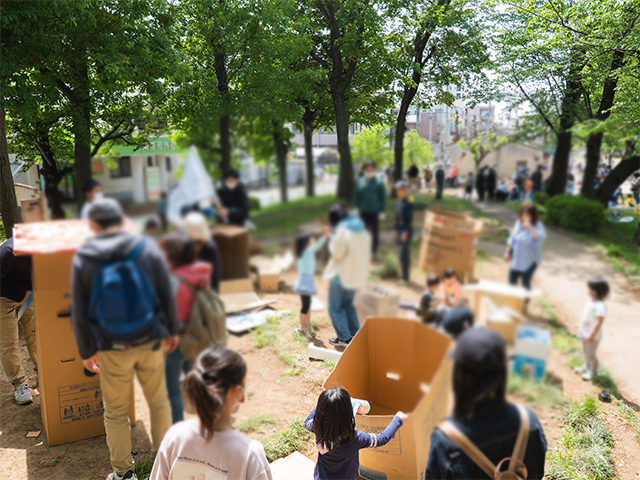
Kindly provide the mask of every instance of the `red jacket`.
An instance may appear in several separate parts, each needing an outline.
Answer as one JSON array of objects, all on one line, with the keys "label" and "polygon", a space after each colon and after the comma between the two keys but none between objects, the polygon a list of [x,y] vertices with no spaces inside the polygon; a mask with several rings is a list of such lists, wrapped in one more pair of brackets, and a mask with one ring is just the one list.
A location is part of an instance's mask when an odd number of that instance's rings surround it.
[{"label": "red jacket", "polygon": [[[197,287],[206,288],[210,288],[210,278],[212,271],[212,265],[201,261],[197,261],[191,264],[179,267],[172,271],[173,274],[186,280],[190,283]],[[185,322],[189,320],[193,304],[193,293],[187,286],[180,282],[176,296],[176,301],[178,313],[178,317],[181,322]]]}]

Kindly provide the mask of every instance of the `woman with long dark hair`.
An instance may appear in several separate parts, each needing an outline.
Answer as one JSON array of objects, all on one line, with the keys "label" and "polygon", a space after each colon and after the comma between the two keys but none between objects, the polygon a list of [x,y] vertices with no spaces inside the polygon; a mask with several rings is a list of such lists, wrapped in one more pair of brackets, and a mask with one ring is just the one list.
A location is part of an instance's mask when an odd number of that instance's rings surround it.
[{"label": "woman with long dark hair", "polygon": [[[461,433],[493,465],[499,465],[502,460],[513,457],[520,436],[519,448],[524,443],[521,460],[513,463],[519,474],[523,474],[522,463],[529,473],[519,477],[530,480],[541,479],[544,474],[545,457],[547,448],[544,432],[534,413],[527,408],[508,403],[505,396],[507,381],[507,360],[504,341],[495,331],[482,327],[473,327],[460,334],[453,356],[454,360],[453,378],[454,410],[450,418],[432,433],[425,479],[480,479],[495,478],[488,475],[486,464],[480,466],[459,446],[458,441]],[[521,426],[528,426],[528,436],[526,428],[521,435]],[[504,462],[505,468],[512,462]]]}]

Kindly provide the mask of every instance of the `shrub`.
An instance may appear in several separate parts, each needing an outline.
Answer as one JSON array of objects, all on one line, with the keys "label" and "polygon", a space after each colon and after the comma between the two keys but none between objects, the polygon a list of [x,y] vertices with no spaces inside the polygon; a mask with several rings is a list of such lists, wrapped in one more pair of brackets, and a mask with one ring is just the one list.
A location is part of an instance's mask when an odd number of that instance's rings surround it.
[{"label": "shrub", "polygon": [[606,216],[604,206],[597,201],[593,201],[581,196],[565,195],[557,195],[547,201],[546,206],[546,210],[545,221],[553,225],[560,226],[569,230],[586,233],[595,233],[606,223]]},{"label": "shrub", "polygon": [[260,199],[256,198],[258,197],[249,196],[248,198],[250,211],[257,211],[261,209],[261,204]]},{"label": "shrub", "polygon": [[546,205],[546,204],[550,198],[549,194],[545,192],[541,191],[533,193],[533,200],[535,204],[540,205]]}]

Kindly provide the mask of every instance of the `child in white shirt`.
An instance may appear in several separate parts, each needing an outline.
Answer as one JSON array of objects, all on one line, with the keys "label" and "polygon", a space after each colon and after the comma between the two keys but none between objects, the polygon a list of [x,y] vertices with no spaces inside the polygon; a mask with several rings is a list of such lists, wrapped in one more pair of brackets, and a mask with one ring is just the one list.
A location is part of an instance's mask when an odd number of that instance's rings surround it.
[{"label": "child in white shirt", "polygon": [[582,314],[578,336],[581,338],[585,361],[584,365],[576,369],[577,373],[582,373],[583,380],[590,381],[597,376],[598,362],[596,354],[597,349],[603,337],[602,325],[607,314],[607,308],[604,300],[608,296],[610,289],[608,284],[603,278],[593,278],[588,281],[589,299]]},{"label": "child in white shirt", "polygon": [[150,480],[214,479],[218,480],[272,480],[270,469],[261,444],[233,428],[231,418],[245,398],[246,365],[243,358],[236,352],[222,347],[213,347],[200,354],[193,368],[183,380],[185,390],[197,412],[198,418],[176,423],[167,432],[160,446],[153,467]]}]

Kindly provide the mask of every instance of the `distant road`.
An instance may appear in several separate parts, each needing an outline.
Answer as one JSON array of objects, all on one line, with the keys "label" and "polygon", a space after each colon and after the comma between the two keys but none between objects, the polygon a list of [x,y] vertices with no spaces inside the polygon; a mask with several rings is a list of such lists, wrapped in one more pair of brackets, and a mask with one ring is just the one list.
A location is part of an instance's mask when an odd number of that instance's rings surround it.
[{"label": "distant road", "polygon": [[[248,189],[248,194],[259,199],[262,207],[280,202],[280,192],[279,187],[269,187],[271,188],[259,189]],[[316,195],[322,195],[336,192],[337,180],[332,178],[316,183],[315,188]],[[303,184],[302,186],[293,186],[288,188],[288,196],[289,200],[306,196],[306,188]]]}]

